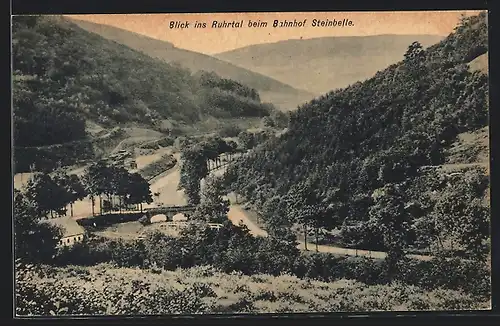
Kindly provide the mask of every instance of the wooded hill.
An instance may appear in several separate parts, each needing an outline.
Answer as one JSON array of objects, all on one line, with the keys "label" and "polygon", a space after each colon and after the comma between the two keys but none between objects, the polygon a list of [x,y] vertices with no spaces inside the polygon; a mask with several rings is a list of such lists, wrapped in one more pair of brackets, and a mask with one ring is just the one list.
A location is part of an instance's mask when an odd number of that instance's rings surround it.
[{"label": "wooded hill", "polygon": [[472,255],[484,249],[488,235],[489,211],[480,203],[488,184],[488,179],[480,164],[467,165],[451,174],[439,173],[437,169],[446,163],[447,150],[459,134],[478,130],[488,125],[488,77],[480,71],[469,69],[468,63],[487,52],[487,31],[486,14],[463,19],[455,31],[439,43],[424,50],[418,42],[409,44],[404,60],[376,73],[372,78],[329,93],[304,105],[292,114],[288,132],[256,148],[251,155],[228,171],[227,182],[231,187],[254,202],[272,233],[296,223],[312,229],[322,227],[343,229],[341,242],[345,245],[389,250],[395,246],[428,250],[434,245],[442,251],[458,251]]},{"label": "wooded hill", "polygon": [[319,95],[334,89],[346,87],[350,84],[370,78],[378,71],[401,60],[409,44],[414,41],[419,41],[424,48],[440,41],[445,37],[433,35],[375,35],[373,36],[323,37],[308,39],[295,39],[265,44],[257,44],[217,54],[215,57],[245,68],[265,75],[313,93]]},{"label": "wooded hill", "polygon": [[[257,90],[230,79],[222,78],[213,73],[199,72],[195,75],[186,69],[169,64],[84,30],[62,17],[16,16],[13,20],[12,47],[13,61],[13,92],[14,138],[16,147],[37,147],[83,140],[87,138],[86,123],[90,121],[108,129],[117,126],[131,125],[160,130],[163,121],[193,124],[208,118],[218,119],[268,116],[274,109],[272,104],[262,103]],[[22,159],[23,154],[16,157]]]},{"label": "wooded hill", "polygon": [[298,105],[305,103],[314,97],[313,93],[294,88],[288,85],[287,81],[278,81],[265,74],[262,74],[208,55],[175,47],[172,43],[155,39],[115,27],[76,19],[71,19],[71,21],[86,30],[97,34],[107,39],[112,40],[148,55],[154,58],[160,59],[170,63],[175,63],[196,72],[200,70],[214,72],[222,77],[234,80],[253,88],[257,90],[265,102],[271,102],[277,107],[283,110],[289,110],[296,109]]}]

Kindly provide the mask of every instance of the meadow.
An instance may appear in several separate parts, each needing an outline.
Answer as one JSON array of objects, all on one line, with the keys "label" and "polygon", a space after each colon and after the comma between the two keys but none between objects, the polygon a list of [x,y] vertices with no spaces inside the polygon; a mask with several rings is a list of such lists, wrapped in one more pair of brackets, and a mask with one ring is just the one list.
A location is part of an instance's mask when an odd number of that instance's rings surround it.
[{"label": "meadow", "polygon": [[17,314],[74,315],[89,313],[96,314],[132,314],[263,313],[327,312],[402,311],[481,309],[489,309],[490,302],[477,302],[475,298],[461,291],[440,289],[425,291],[418,287],[395,283],[387,285],[369,286],[360,282],[343,279],[328,283],[289,275],[274,276],[263,274],[248,276],[239,272],[223,273],[209,266],[205,266],[169,271],[160,269],[146,270],[138,268],[117,268],[106,263],[91,267],[69,266],[57,268],[42,265],[38,271],[32,270],[21,275],[26,285],[18,295],[19,303],[17,307]]}]

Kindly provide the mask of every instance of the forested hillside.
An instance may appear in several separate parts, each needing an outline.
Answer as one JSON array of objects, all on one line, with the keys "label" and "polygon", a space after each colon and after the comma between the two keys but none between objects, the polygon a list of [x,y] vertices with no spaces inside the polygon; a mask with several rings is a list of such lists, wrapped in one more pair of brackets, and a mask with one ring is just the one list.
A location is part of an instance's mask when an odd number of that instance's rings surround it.
[{"label": "forested hillside", "polygon": [[469,69],[468,63],[487,52],[487,28],[485,13],[478,16],[463,19],[455,31],[439,43],[424,50],[417,41],[409,45],[404,60],[376,73],[374,77],[343,89],[333,91],[304,105],[292,114],[287,133],[262,145],[228,171],[227,182],[232,188],[253,201],[271,233],[296,224],[302,225],[307,237],[307,229],[336,228],[341,230],[340,241],[343,245],[398,252],[403,249],[460,253],[475,258],[482,256],[487,248],[489,213],[481,200],[488,185],[487,162],[478,163],[474,161],[454,162],[453,171],[441,169],[448,162],[449,149],[457,140],[457,135],[482,129],[488,124],[488,77],[480,71]]},{"label": "forested hillside", "polygon": [[288,81],[278,81],[264,74],[249,70],[217,58],[200,53],[178,48],[171,43],[155,39],[111,26],[99,24],[81,20],[72,19],[73,22],[82,28],[146,54],[154,58],[160,59],[170,63],[176,63],[195,72],[202,70],[207,71],[214,72],[223,77],[233,79],[258,90],[263,100],[267,102],[271,102],[281,109],[286,110],[296,109],[297,106],[304,103],[314,97],[313,93],[294,88],[288,85]]},{"label": "forested hillside", "polygon": [[163,120],[192,124],[210,118],[258,117],[267,116],[275,108],[270,104],[262,103],[257,91],[236,81],[222,78],[212,73],[199,72],[195,77],[189,70],[163,62],[84,30],[62,17],[15,16],[13,20],[12,47],[13,61],[13,92],[14,136],[16,148],[36,147],[77,141],[87,139],[86,122],[96,123],[105,128],[128,125],[140,126],[160,130]]},{"label": "forested hillside", "polygon": [[288,83],[294,87],[306,90],[315,94],[321,94],[337,88],[346,87],[351,84],[372,77],[377,71],[401,60],[409,43],[419,41],[424,48],[441,41],[444,37],[433,35],[374,35],[370,36],[323,37],[308,39],[294,39],[271,43],[253,45],[214,55],[218,58],[242,67],[271,77],[277,80]]}]

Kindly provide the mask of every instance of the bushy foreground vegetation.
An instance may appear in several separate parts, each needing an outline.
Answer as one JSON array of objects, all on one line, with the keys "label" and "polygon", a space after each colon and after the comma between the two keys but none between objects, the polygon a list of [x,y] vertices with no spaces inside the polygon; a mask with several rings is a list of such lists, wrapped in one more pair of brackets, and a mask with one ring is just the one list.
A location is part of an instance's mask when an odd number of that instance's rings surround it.
[{"label": "bushy foreground vegetation", "polygon": [[188,200],[191,204],[198,204],[200,200],[200,181],[207,176],[209,172],[207,164],[207,160],[218,160],[221,154],[233,155],[237,153],[241,153],[246,152],[269,139],[275,138],[275,130],[262,130],[257,132],[240,131],[238,135],[238,143],[230,140],[226,142],[219,136],[204,139],[203,141],[194,141],[191,139],[187,139],[182,143],[181,156],[183,162],[181,168],[181,178],[179,187],[185,189]]},{"label": "bushy foreground vegetation", "polygon": [[147,180],[150,180],[162,173],[172,168],[176,165],[177,161],[171,154],[165,154],[158,160],[149,164],[138,172]]},{"label": "bushy foreground vegetation", "polygon": [[18,285],[16,313],[20,315],[141,314],[248,313],[327,312],[399,311],[434,310],[489,309],[489,301],[478,302],[476,298],[461,291],[440,289],[429,291],[417,287],[394,283],[386,285],[369,286],[359,282],[344,279],[329,283],[307,279],[301,279],[287,274],[276,276],[261,274],[247,276],[237,272],[226,274],[210,266],[206,266],[168,271],[159,269],[153,270],[142,270],[138,268],[117,268],[107,264],[102,264],[92,267],[71,266],[60,268],[45,266],[38,267],[18,265]]},{"label": "bushy foreground vegetation", "polygon": [[230,273],[236,271],[249,275],[262,273],[276,276],[282,273],[289,273],[301,278],[309,278],[329,282],[345,278],[359,281],[370,285],[390,283],[396,281],[428,289],[442,288],[459,290],[486,298],[490,292],[489,267],[476,261],[458,259],[448,259],[437,257],[428,261],[423,261],[406,258],[399,261],[394,269],[389,260],[381,260],[359,257],[338,256],[331,254],[298,251],[293,235],[286,239],[273,237],[263,238],[254,238],[245,227],[234,226],[231,222],[225,222],[221,231],[210,229],[207,225],[195,223],[180,232],[178,237],[167,236],[159,232],[151,233],[144,240],[119,240],[93,237],[71,248],[66,248],[59,252],[54,262],[59,265],[77,265],[90,266],[101,263],[110,262],[120,267],[138,267],[151,268],[156,267],[171,270],[178,268],[189,268],[202,265],[211,265],[223,272]]}]

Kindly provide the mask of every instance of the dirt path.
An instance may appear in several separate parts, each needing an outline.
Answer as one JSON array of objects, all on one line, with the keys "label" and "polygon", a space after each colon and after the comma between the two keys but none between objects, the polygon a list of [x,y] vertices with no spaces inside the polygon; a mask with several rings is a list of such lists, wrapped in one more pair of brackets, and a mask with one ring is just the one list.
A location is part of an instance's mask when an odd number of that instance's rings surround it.
[{"label": "dirt path", "polygon": [[[150,181],[150,188],[154,198],[154,203],[147,205],[142,206],[146,208],[152,207],[156,207],[160,203],[163,205],[187,205],[187,200],[183,190],[177,190],[180,180],[180,168],[179,164],[180,160],[180,155],[177,153],[172,155],[177,159],[177,163],[174,167],[155,178]],[[159,196],[154,196],[155,193],[159,193]]]},{"label": "dirt path", "polygon": [[[238,225],[242,223],[247,227],[253,236],[267,237],[268,233],[253,222],[247,215],[246,211],[239,205],[232,203],[227,217],[232,221],[233,224]],[[356,256],[361,256],[373,258],[378,258],[382,259],[386,257],[386,252],[355,249],[324,245],[318,245],[318,252],[329,253],[341,255]],[[408,257],[423,260],[429,260],[433,257],[422,255],[408,255]],[[213,171],[214,175],[221,176],[225,170],[225,166],[221,168]],[[316,251],[316,245],[313,243],[307,242],[307,247],[309,251]],[[298,241],[298,249],[305,250],[305,241]]]},{"label": "dirt path", "polygon": [[269,236],[267,232],[259,227],[250,220],[241,206],[236,204],[231,204],[230,209],[228,213],[228,217],[234,225],[238,225],[242,223],[248,228],[251,234],[255,236],[265,237]]}]

